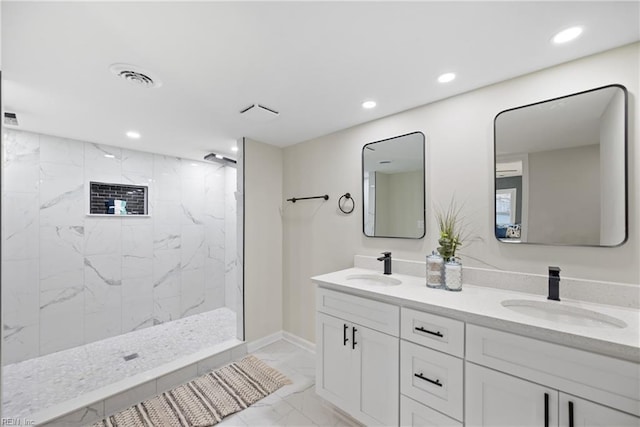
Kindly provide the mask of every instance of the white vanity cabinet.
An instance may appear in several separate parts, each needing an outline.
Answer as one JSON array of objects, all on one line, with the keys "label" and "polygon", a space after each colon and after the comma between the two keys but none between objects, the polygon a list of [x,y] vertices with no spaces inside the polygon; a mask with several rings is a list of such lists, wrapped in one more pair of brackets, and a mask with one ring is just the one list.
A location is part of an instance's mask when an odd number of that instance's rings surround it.
[{"label": "white vanity cabinet", "polygon": [[[436,304],[424,302],[425,309],[404,294],[382,303],[395,288],[385,288],[377,294],[372,290],[373,299],[319,286],[316,295],[317,324],[316,345],[316,393],[366,425],[402,426],[465,427],[640,427],[640,363],[571,347],[570,340],[578,336],[567,334],[568,346],[525,336],[537,326],[526,327],[513,323],[524,335],[473,324],[494,322],[491,316],[459,310],[450,317],[429,311]],[[497,326],[507,327],[510,323],[496,322]],[[404,291],[408,293],[420,288],[416,286]]]},{"label": "white vanity cabinet", "polygon": [[547,426],[557,426],[558,406],[558,391],[499,372],[467,362],[465,374],[466,386],[466,427],[492,426],[534,426],[538,427]]},{"label": "white vanity cabinet", "polygon": [[640,419],[636,416],[640,410],[640,370],[638,364],[513,334],[473,325],[467,325],[467,345],[465,379],[465,425],[469,427],[482,426],[511,426],[582,427],[591,426],[640,427]]},{"label": "white vanity cabinet", "polygon": [[559,393],[559,427],[600,427],[604,426],[627,427],[640,427],[640,418],[609,408],[605,406],[563,393]]},{"label": "white vanity cabinet", "polygon": [[400,399],[400,409],[401,413],[400,418],[402,427],[462,427],[463,424],[443,414],[413,400],[401,394]]},{"label": "white vanity cabinet", "polygon": [[464,322],[403,307],[401,313],[400,381],[401,385],[401,426],[423,425],[444,426],[462,426],[463,416],[463,390]]},{"label": "white vanity cabinet", "polygon": [[487,426],[528,426],[537,427],[541,426],[558,427],[640,427],[640,419],[632,415],[558,391],[538,384],[467,362],[466,371],[466,427]]},{"label": "white vanity cabinet", "polygon": [[399,417],[399,382],[398,378],[399,364],[399,310],[397,306],[325,289],[319,288],[317,293],[316,350],[318,355],[316,369],[316,393],[365,424],[391,426],[398,425]]}]

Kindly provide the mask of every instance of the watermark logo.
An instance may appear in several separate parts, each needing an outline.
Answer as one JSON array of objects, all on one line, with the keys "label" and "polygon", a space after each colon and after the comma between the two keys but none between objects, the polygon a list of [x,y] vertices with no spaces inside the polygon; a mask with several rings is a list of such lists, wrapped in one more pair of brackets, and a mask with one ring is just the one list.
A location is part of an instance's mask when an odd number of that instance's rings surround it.
[{"label": "watermark logo", "polygon": [[0,418],[0,426],[28,426],[35,425],[35,421],[30,419],[24,418],[6,418],[2,417],[4,418]]}]

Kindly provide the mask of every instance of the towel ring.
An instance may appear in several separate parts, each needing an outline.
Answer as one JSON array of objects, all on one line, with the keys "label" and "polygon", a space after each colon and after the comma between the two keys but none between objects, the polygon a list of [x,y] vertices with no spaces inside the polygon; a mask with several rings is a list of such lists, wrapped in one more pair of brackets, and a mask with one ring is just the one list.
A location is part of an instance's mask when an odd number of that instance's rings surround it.
[{"label": "towel ring", "polygon": [[[352,213],[355,207],[355,202],[353,198],[351,197],[350,193],[345,193],[345,194],[341,196],[338,202],[338,206],[341,211],[346,214],[348,214]],[[345,203],[347,202],[346,201],[350,200],[352,205],[350,210],[347,210],[343,208],[343,199],[345,199]]]}]

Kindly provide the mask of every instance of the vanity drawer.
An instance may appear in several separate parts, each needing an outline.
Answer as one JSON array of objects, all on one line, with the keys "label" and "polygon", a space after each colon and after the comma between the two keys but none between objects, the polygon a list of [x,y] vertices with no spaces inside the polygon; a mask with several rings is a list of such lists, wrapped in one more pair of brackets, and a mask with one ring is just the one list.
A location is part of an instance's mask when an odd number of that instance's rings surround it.
[{"label": "vanity drawer", "polygon": [[421,427],[425,426],[440,427],[463,427],[463,424],[413,400],[405,396],[401,395],[400,400],[401,413],[400,414],[400,425],[404,427]]},{"label": "vanity drawer", "polygon": [[633,414],[640,415],[640,364],[594,353],[474,325],[467,324],[466,360],[526,379]]},{"label": "vanity drawer", "polygon": [[401,310],[401,338],[462,358],[464,354],[464,322],[407,308],[403,307]]},{"label": "vanity drawer", "polygon": [[458,420],[462,422],[463,412],[463,361],[455,357],[405,341],[401,341],[401,354],[400,373],[401,393],[423,404]]},{"label": "vanity drawer", "polygon": [[390,304],[372,300],[324,288],[318,287],[316,295],[316,309],[321,312],[350,321],[375,330],[395,336],[399,336],[399,307]]}]

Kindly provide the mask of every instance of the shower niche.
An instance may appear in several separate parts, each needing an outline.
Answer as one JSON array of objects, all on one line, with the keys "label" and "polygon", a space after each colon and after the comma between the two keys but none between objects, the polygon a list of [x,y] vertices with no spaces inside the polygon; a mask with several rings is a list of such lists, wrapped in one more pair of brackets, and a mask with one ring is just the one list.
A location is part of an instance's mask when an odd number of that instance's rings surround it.
[{"label": "shower niche", "polygon": [[89,199],[89,215],[128,215],[149,216],[148,190],[148,186],[138,185],[129,185],[112,183],[96,182],[92,181],[89,186],[90,190]]}]

